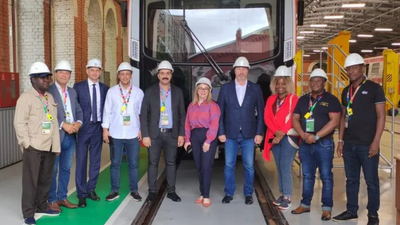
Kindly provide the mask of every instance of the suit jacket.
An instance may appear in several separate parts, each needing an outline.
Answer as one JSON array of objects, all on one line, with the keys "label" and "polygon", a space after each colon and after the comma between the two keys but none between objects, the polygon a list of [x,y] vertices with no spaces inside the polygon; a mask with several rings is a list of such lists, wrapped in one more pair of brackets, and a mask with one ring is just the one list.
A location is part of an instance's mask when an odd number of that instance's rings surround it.
[{"label": "suit jacket", "polygon": [[[157,138],[159,133],[160,107],[160,92],[159,83],[158,83],[151,86],[146,90],[142,104],[141,111],[141,132],[143,137]],[[172,134],[175,139],[179,136],[184,136],[185,115],[184,100],[182,91],[177,87],[171,84],[171,99],[173,119]]]},{"label": "suit jacket", "polygon": [[235,81],[231,81],[221,87],[218,99],[218,103],[221,113],[219,124],[219,135],[226,135],[227,138],[234,139],[238,137],[241,127],[243,136],[246,138],[253,138],[257,135],[263,135],[264,125],[263,127],[264,104],[262,92],[258,84],[247,81],[246,91],[242,105],[241,107],[237,98]]},{"label": "suit jacket", "polygon": [[[54,83],[49,87],[48,92],[53,96],[55,103],[59,104],[58,105],[57,110],[57,117],[59,126],[57,127],[60,127],[62,123],[66,121],[66,113],[65,111],[63,99],[61,99],[60,92],[59,92],[55,83]],[[71,112],[75,121],[79,121],[78,120],[83,122],[83,113],[81,108],[78,102],[77,95],[76,91],[73,88],[67,87],[68,94],[71,104]],[[64,129],[60,128],[60,139],[62,143],[65,133]]]},{"label": "suit jacket", "polygon": [[[78,101],[82,109],[83,115],[83,121],[82,119],[83,124],[78,135],[86,133],[84,132],[80,132],[86,130],[89,126],[91,118],[92,109],[91,104],[92,106],[92,100],[91,102],[88,80],[85,80],[75,84],[73,88],[76,90],[78,97]],[[101,112],[100,118],[103,118],[102,114],[103,112],[106,95],[108,90],[108,86],[103,83],[99,82],[100,90],[100,114]]]}]

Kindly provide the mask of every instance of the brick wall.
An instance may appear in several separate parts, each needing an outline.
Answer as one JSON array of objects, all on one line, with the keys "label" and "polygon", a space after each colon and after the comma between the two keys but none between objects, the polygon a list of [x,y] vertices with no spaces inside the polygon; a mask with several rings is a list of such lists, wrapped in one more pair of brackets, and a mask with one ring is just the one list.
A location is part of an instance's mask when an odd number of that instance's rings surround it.
[{"label": "brick wall", "polygon": [[10,35],[9,34],[9,15],[8,8],[8,1],[6,0],[1,0],[0,3],[0,53],[1,51],[0,58],[0,72],[9,72],[10,70],[10,58],[9,43],[10,45],[9,39]]},{"label": "brick wall", "polygon": [[117,45],[116,39],[117,33],[115,17],[114,12],[110,9],[106,12],[105,35],[105,71],[111,72],[110,73],[110,86],[112,86],[116,84],[117,80],[116,76],[117,64],[117,53],[116,49],[117,49],[116,45]]},{"label": "brick wall", "polygon": [[44,56],[44,61],[51,71],[52,71],[51,50],[51,21],[50,4],[49,0],[43,0],[43,17],[44,23],[43,21],[43,26],[44,34],[43,32],[44,38],[44,52],[45,58]]},{"label": "brick wall", "polygon": [[74,39],[75,43],[74,47],[75,51],[75,83],[86,79],[86,71],[85,67],[87,63],[88,57],[88,51],[87,53],[88,45],[88,36],[87,23],[85,20],[85,0],[77,1],[78,6],[78,10],[77,17],[74,17],[74,33],[75,37]]},{"label": "brick wall", "polygon": [[103,18],[101,18],[101,11],[100,7],[104,7],[100,5],[99,6],[98,1],[94,0],[90,0],[88,12],[88,17],[87,21],[88,27],[88,59],[97,58],[101,60],[102,60],[103,52]]}]

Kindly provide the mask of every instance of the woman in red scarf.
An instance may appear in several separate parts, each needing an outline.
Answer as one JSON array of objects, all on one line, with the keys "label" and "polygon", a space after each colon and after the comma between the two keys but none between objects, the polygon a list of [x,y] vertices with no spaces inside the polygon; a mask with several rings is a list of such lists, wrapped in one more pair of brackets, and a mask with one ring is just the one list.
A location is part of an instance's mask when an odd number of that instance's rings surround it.
[{"label": "woman in red scarf", "polygon": [[288,209],[291,204],[290,198],[292,194],[292,179],[291,168],[298,146],[298,137],[292,126],[292,115],[298,100],[298,98],[294,93],[294,86],[290,70],[285,66],[280,66],[276,71],[274,76],[271,82],[270,87],[272,94],[267,100],[264,115],[264,120],[267,126],[267,130],[265,140],[264,152],[263,155],[265,160],[270,161],[270,151],[272,150],[277,168],[280,197],[273,202],[277,206],[282,209]]}]

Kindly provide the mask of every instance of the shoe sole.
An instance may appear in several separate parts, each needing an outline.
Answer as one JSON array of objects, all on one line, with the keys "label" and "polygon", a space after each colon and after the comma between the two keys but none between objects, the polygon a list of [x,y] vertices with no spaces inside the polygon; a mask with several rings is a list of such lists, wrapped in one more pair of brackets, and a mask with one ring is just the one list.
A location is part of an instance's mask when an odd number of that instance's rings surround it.
[{"label": "shoe sole", "polygon": [[141,202],[143,200],[141,199],[135,199],[133,196],[129,196],[133,199],[133,201],[137,202]]},{"label": "shoe sole", "polygon": [[42,213],[35,213],[35,215],[40,216],[46,216],[55,217],[60,215],[60,213],[56,214],[52,214]]},{"label": "shoe sole", "polygon": [[291,206],[291,204],[290,204],[286,207],[279,206],[278,208],[282,210],[286,210],[290,208]]},{"label": "shoe sole", "polygon": [[332,218],[332,221],[337,222],[344,222],[349,221],[358,220],[358,218],[354,218],[345,220],[340,220]]},{"label": "shoe sole", "polygon": [[291,212],[291,214],[298,215],[304,213],[310,213],[310,211],[304,211],[299,213],[293,212]]},{"label": "shoe sole", "polygon": [[282,203],[271,202],[276,206],[280,206],[281,204]]},{"label": "shoe sole", "polygon": [[110,202],[115,200],[119,198],[121,196],[117,196],[111,199],[107,199],[105,200]]}]

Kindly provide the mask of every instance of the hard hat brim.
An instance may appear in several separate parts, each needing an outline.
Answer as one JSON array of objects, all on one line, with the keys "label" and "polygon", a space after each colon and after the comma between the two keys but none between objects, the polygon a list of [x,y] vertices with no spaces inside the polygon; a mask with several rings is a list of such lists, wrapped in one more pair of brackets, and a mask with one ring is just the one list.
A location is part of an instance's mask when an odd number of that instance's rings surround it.
[{"label": "hard hat brim", "polygon": [[33,73],[35,74],[30,74],[30,77],[37,77],[42,78],[48,76],[52,76],[52,73]]}]

